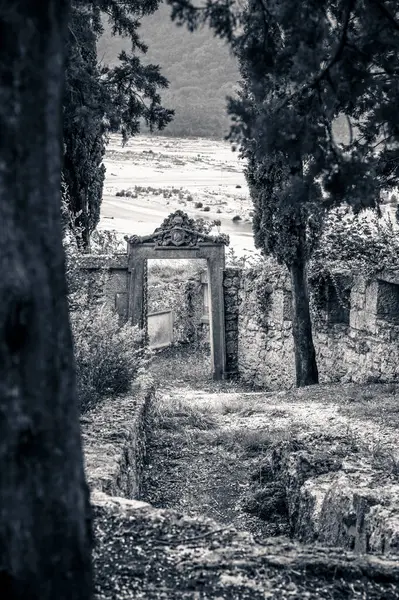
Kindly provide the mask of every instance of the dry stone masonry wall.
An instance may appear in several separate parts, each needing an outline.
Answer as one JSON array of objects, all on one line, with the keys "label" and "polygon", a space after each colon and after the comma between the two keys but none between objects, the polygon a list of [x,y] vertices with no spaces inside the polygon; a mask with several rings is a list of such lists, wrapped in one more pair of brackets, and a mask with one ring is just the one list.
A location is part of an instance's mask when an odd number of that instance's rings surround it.
[{"label": "dry stone masonry wall", "polygon": [[224,274],[224,304],[225,320],[226,342],[226,373],[228,378],[234,378],[238,376],[238,367],[239,361],[238,357],[239,351],[238,344],[239,334],[238,327],[239,305],[240,277],[240,269],[226,268]]},{"label": "dry stone masonry wall", "polygon": [[[374,281],[368,283],[360,278],[355,279],[348,295],[349,307],[340,307],[338,298],[331,293],[320,313],[314,321],[314,340],[319,368],[320,382],[352,382],[359,383],[396,381],[399,377],[399,274],[383,273]],[[294,353],[292,333],[291,292],[288,274],[281,269],[272,269],[269,273],[261,274],[251,271],[241,271],[239,291],[238,340],[238,370],[242,379],[252,384],[272,390],[292,387],[295,381],[294,370]]]}]

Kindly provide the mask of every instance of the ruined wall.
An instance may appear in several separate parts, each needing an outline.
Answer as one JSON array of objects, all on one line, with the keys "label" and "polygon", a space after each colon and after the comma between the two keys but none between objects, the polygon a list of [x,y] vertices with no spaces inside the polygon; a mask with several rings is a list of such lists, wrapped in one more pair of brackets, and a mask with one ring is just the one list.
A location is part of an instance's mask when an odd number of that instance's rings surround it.
[{"label": "ruined wall", "polygon": [[291,329],[290,290],[288,275],[279,268],[259,278],[259,273],[255,270],[241,271],[239,295],[238,340],[238,370],[242,379],[254,385],[271,389],[279,389],[291,387],[295,379],[293,344]]},{"label": "ruined wall", "polygon": [[241,269],[231,268],[226,268],[224,274],[224,279],[223,283],[224,289],[224,303],[225,321],[226,343],[226,374],[227,378],[234,378],[238,376],[239,370],[239,361],[238,357],[239,351],[238,343],[239,335],[238,327],[239,305],[240,277]]},{"label": "ruined wall", "polygon": [[[360,279],[356,279],[348,296],[348,309],[342,308],[337,298],[330,294],[314,322],[314,339],[319,370],[320,382],[383,382],[399,380],[399,274],[393,275],[384,274],[368,285]],[[259,276],[259,272],[251,271],[241,272],[239,292],[238,341],[238,369],[242,379],[252,384],[270,389],[280,389],[292,387],[295,381],[294,353],[292,334],[291,295],[288,273],[279,267]]]},{"label": "ruined wall", "polygon": [[115,309],[120,317],[121,321],[126,321],[127,317],[128,287],[127,254],[120,254],[111,256],[105,255],[82,255],[79,259],[78,266],[80,270],[80,275],[77,279],[79,287],[79,292],[85,296],[87,304],[101,304],[105,303]]}]

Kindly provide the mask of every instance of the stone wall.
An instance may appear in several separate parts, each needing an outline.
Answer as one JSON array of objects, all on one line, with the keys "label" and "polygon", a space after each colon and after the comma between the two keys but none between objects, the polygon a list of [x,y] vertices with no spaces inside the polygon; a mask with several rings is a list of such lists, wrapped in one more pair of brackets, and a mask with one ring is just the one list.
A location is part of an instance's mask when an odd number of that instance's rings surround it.
[{"label": "stone wall", "polygon": [[238,356],[239,352],[238,342],[239,336],[238,326],[239,304],[240,278],[241,270],[233,268],[226,268],[224,274],[224,302],[225,320],[226,342],[226,376],[229,378],[234,378],[238,376],[239,360]]},{"label": "stone wall", "polygon": [[[339,305],[338,299],[330,292],[323,307],[314,322],[314,339],[319,370],[320,382],[385,382],[399,380],[399,273],[395,275],[381,274],[378,279],[368,284],[360,278],[355,280],[348,296],[349,306],[347,310]],[[291,294],[288,273],[280,268],[272,269],[261,276],[255,271],[240,272],[238,331],[238,370],[242,379],[254,385],[271,389],[279,389],[293,387],[295,380],[294,352],[292,333]]]},{"label": "stone wall", "polygon": [[102,492],[115,496],[121,496],[129,498],[139,498],[141,475],[144,464],[146,449],[146,416],[148,407],[154,392],[151,382],[142,382],[138,379],[133,386],[130,394],[105,399],[81,417],[81,426],[84,451],[86,476],[91,492],[97,491]]},{"label": "stone wall", "polygon": [[128,284],[127,255],[123,254],[110,256],[106,255],[82,255],[79,259],[79,267],[81,275],[78,279],[79,281],[79,291],[86,295],[88,305],[106,303],[117,311],[122,322],[127,320]]}]

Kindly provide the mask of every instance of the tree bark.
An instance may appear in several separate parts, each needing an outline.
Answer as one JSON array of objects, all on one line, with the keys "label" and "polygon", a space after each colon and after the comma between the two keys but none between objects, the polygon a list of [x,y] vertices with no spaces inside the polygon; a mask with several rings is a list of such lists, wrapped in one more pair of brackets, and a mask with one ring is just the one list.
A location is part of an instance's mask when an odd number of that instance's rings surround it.
[{"label": "tree bark", "polygon": [[291,278],[292,295],[293,318],[292,318],[295,355],[296,377],[296,383],[297,387],[301,387],[318,383],[318,372],[312,334],[312,326],[310,314],[308,286],[305,260],[299,258],[289,266]]},{"label": "tree bark", "polygon": [[68,19],[68,0],[0,0],[0,370],[0,597],[9,600],[81,600],[91,598],[91,533],[89,495],[84,475],[78,404],[76,396],[72,340],[68,315],[60,209],[60,180],[62,148],[62,107],[65,37]]}]

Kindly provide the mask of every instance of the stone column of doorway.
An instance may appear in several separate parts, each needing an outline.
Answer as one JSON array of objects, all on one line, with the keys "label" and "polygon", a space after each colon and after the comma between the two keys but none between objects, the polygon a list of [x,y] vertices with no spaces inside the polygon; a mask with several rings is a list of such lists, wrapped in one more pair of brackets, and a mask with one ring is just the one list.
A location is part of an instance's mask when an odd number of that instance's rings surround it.
[{"label": "stone column of doorway", "polygon": [[224,379],[226,366],[225,338],[224,305],[224,292],[223,283],[224,261],[224,247],[218,247],[216,246],[211,249],[210,255],[207,260],[208,270],[210,318],[210,339],[213,370],[213,376],[214,380],[220,380]]},{"label": "stone column of doorway", "polygon": [[145,277],[145,267],[146,259],[141,248],[138,246],[129,252],[128,268],[130,277],[129,288],[128,313],[128,318],[132,325],[138,325],[142,330],[144,325],[143,318],[143,305],[144,291],[146,286]]}]

